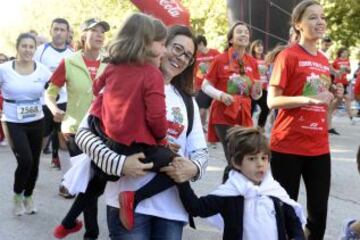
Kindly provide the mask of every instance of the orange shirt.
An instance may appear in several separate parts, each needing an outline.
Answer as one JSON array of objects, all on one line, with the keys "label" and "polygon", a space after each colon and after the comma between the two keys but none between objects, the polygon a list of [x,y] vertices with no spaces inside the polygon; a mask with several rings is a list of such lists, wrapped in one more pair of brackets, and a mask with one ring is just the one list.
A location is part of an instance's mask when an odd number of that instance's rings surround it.
[{"label": "orange shirt", "polygon": [[195,74],[195,82],[194,86],[196,91],[199,91],[201,88],[201,86],[205,76],[209,69],[211,63],[218,54],[221,54],[215,49],[208,49],[210,50],[206,53],[203,53],[199,51],[198,52],[196,57]]},{"label": "orange shirt", "polygon": [[213,61],[205,78],[217,89],[235,96],[235,103],[228,107],[220,101],[213,101],[211,108],[209,123],[209,134],[208,138],[211,143],[217,141],[216,135],[212,135],[211,129],[212,125],[217,124],[233,125],[252,126],[251,111],[251,100],[249,95],[253,80],[259,80],[260,77],[256,60],[248,54],[243,55],[242,60],[244,63],[246,76],[239,79],[240,83],[234,83],[230,77],[234,74],[239,74],[240,69],[238,62],[238,58],[233,48],[230,49],[219,55]]},{"label": "orange shirt", "polygon": [[[283,153],[310,156],[315,156],[329,153],[329,148],[327,120],[327,107],[324,105],[319,106],[311,105],[289,109],[280,109],[272,130],[270,144],[272,150]],[[299,45],[296,44],[282,51],[276,59],[269,85],[281,88],[284,96],[313,96],[329,88],[331,82],[329,70],[329,64],[327,58],[319,52],[314,56],[310,54]]]},{"label": "orange shirt", "polygon": [[340,77],[335,77],[334,83],[340,83],[346,86],[348,85],[348,81],[346,77],[349,72],[346,70],[344,69],[346,68],[350,68],[350,64],[349,59],[344,59],[336,58],[332,65],[335,70],[340,70],[341,74]]}]

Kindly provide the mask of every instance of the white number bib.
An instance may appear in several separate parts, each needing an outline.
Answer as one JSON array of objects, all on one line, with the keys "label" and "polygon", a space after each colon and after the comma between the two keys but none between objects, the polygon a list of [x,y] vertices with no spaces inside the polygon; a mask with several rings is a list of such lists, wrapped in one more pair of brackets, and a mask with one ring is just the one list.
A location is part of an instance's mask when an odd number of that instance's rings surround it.
[{"label": "white number bib", "polygon": [[18,101],[16,102],[17,114],[17,118],[20,120],[27,118],[34,117],[41,115],[42,111],[42,106],[39,99],[37,100],[22,101]]}]

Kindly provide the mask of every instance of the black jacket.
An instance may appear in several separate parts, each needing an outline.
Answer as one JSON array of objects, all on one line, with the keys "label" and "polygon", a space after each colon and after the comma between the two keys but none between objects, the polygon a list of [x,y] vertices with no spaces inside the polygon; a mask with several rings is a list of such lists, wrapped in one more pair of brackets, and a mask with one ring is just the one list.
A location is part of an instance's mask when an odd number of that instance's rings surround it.
[{"label": "black jacket", "polygon": [[[238,196],[223,196],[209,195],[198,198],[191,188],[189,182],[178,185],[181,200],[188,213],[193,216],[208,217],[219,213],[222,217],[224,221],[224,225],[223,240],[241,240],[243,235],[243,218],[239,218],[239,216],[243,216],[244,210],[244,197],[240,195]],[[274,197],[271,197],[274,203],[276,214],[278,234],[278,239],[283,240],[292,239],[301,240],[305,239],[300,220],[296,215],[295,211],[292,206],[286,204],[279,199]]]}]

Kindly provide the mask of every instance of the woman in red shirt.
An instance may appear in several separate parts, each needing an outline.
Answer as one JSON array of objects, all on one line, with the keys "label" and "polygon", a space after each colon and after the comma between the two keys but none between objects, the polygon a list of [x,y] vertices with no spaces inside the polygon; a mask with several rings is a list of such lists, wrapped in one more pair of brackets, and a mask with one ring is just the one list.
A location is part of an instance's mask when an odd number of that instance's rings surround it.
[{"label": "woman in red shirt", "polygon": [[274,178],[284,187],[292,199],[297,200],[298,196],[301,176],[304,180],[307,196],[307,205],[308,215],[306,227],[307,239],[323,239],[326,227],[327,207],[330,185],[330,156],[327,126],[327,109],[329,104],[334,97],[328,90],[331,84],[328,59],[317,50],[317,41],[322,37],[326,30],[326,23],[323,8],[317,1],[306,0],[299,3],[294,9],[292,15],[292,24],[296,32],[300,36],[299,42],[290,46],[282,51],[276,58],[268,92],[268,104],[270,108],[278,108],[279,111],[272,130],[270,143],[272,152],[271,165]]},{"label": "woman in red shirt", "polygon": [[251,55],[255,58],[257,62],[260,75],[260,83],[262,87],[262,93],[261,97],[257,100],[253,100],[252,103],[252,114],[255,110],[256,105],[259,105],[261,112],[258,119],[258,126],[264,129],[266,123],[267,117],[269,113],[269,109],[267,105],[267,97],[268,77],[266,73],[267,73],[268,67],[264,59],[264,48],[262,40],[257,40],[253,41],[250,47],[250,51]]},{"label": "woman in red shirt", "polygon": [[[209,142],[216,142],[221,141],[223,145],[226,158],[228,162],[230,160],[227,152],[226,143],[226,133],[229,128],[235,125],[239,125],[249,127],[253,125],[251,115],[251,96],[254,89],[253,82],[260,79],[257,63],[253,57],[246,53],[246,49],[249,44],[250,32],[246,23],[238,21],[232,26],[227,35],[227,40],[228,46],[224,53],[218,55],[212,63],[202,85],[202,90],[215,100],[212,104],[210,113],[208,135]],[[260,85],[256,89],[261,92]]]},{"label": "woman in red shirt", "polygon": [[[337,85],[342,85],[344,89],[343,100],[344,98],[345,103],[345,107],[349,117],[352,121],[351,106],[351,99],[348,93],[348,87],[349,83],[347,79],[347,75],[351,72],[349,57],[349,52],[347,48],[341,47],[337,52],[337,57],[334,61],[332,65],[335,75],[334,83]],[[339,102],[338,100],[338,104],[342,102],[341,98]]]}]

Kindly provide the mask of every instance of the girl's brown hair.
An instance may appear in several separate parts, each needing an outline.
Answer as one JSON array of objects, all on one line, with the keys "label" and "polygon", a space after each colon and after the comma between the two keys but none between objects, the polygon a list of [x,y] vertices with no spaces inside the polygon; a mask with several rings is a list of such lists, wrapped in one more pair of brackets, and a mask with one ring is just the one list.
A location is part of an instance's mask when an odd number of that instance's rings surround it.
[{"label": "girl's brown hair", "polygon": [[303,1],[302,1],[298,4],[295,7],[292,12],[291,19],[291,25],[293,28],[296,34],[296,35],[300,36],[300,32],[296,27],[295,25],[301,21],[304,14],[304,13],[308,7],[315,5],[317,5],[321,6],[320,3],[314,0],[305,0]]},{"label": "girl's brown hair", "polygon": [[148,15],[140,13],[135,13],[128,18],[116,36],[115,39],[109,48],[108,61],[113,64],[128,63],[143,63],[150,58],[156,56],[149,49],[153,41],[160,41],[166,39],[167,34],[167,30],[164,24],[159,20]]},{"label": "girl's brown hair", "polygon": [[[190,96],[194,94],[193,82],[195,61],[194,62],[186,67],[185,70],[171,80],[171,84],[174,85],[177,90],[182,92]],[[175,37],[180,35],[185,36],[191,39],[194,44],[194,49],[193,58],[197,57],[196,56],[197,48],[196,40],[190,29],[184,26],[176,25],[173,26],[169,28],[168,37],[166,41],[166,46],[168,46],[172,41]]]},{"label": "girl's brown hair", "polygon": [[249,27],[245,22],[241,21],[236,21],[231,27],[228,32],[227,35],[227,47],[224,49],[227,50],[231,47],[232,47],[232,43],[230,41],[232,40],[234,33],[235,28],[239,25],[242,25],[247,27],[250,33],[250,29]]},{"label": "girl's brown hair", "polygon": [[250,154],[256,154],[260,152],[264,152],[266,154],[270,155],[270,150],[267,137],[265,136],[259,128],[247,128],[236,126],[229,129],[226,137],[228,152],[231,159],[230,164],[234,164],[241,165],[243,160],[244,156]]},{"label": "girl's brown hair", "polygon": [[[255,40],[251,43],[249,52],[250,52],[251,55],[255,58],[256,58],[256,55],[255,48],[261,45],[261,46],[265,46],[263,45],[263,41],[259,39]],[[261,57],[263,60],[264,55],[262,52]]]}]

